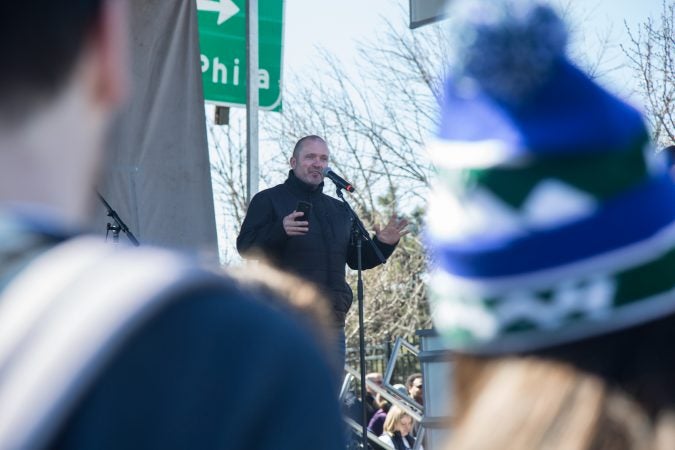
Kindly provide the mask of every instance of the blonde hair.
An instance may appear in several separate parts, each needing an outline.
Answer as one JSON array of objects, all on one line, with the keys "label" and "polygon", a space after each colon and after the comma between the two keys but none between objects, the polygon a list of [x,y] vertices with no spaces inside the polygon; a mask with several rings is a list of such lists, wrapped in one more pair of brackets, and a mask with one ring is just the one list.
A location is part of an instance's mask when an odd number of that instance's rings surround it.
[{"label": "blonde hair", "polygon": [[569,364],[547,359],[531,357],[512,357],[484,359],[463,356],[455,360],[456,412],[454,416],[453,435],[449,447],[455,450],[472,449],[491,450],[555,449],[584,450],[634,450],[641,449],[660,450],[675,448],[675,414],[667,409],[651,419],[645,409],[627,394],[615,388],[610,388],[602,378],[582,371]]},{"label": "blonde hair", "polygon": [[412,421],[412,417],[396,405],[392,405],[387,414],[383,426],[383,431],[389,433],[387,434],[393,435],[397,431],[396,427],[405,416],[410,417]]}]

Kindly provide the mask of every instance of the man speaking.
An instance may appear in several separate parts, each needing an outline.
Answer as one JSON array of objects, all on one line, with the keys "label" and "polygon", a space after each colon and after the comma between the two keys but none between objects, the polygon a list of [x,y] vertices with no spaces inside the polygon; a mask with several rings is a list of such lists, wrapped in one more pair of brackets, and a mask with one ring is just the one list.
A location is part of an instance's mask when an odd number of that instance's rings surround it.
[{"label": "man speaking", "polygon": [[[345,263],[355,270],[358,264],[356,245],[351,239],[351,217],[342,202],[323,193],[323,181],[330,155],[326,142],[320,136],[310,135],[302,138],[295,145],[290,162],[291,169],[287,179],[284,183],[262,191],[255,195],[251,201],[237,240],[237,249],[243,257],[261,256],[282,269],[296,274],[316,284],[332,304],[337,332],[340,368],[344,365],[345,353],[345,338],[344,331],[345,317],[352,303],[353,294],[345,279]],[[376,234],[373,240],[385,258],[390,256],[399,240],[406,232],[407,220],[392,216],[384,228],[374,227]],[[367,269],[378,266],[380,262],[371,245],[362,245],[362,268]]]}]

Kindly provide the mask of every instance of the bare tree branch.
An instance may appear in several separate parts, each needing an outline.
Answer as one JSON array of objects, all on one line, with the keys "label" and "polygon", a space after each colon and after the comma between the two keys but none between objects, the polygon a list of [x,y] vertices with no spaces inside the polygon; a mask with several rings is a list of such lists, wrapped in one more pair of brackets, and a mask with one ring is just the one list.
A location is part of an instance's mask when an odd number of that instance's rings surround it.
[{"label": "bare tree branch", "polygon": [[638,85],[639,93],[644,100],[647,115],[647,119],[657,145],[664,147],[675,143],[675,118],[673,110],[675,106],[675,0],[662,0],[662,7],[659,20],[649,18],[634,30],[625,25],[630,41],[629,45],[621,47],[638,79]]}]

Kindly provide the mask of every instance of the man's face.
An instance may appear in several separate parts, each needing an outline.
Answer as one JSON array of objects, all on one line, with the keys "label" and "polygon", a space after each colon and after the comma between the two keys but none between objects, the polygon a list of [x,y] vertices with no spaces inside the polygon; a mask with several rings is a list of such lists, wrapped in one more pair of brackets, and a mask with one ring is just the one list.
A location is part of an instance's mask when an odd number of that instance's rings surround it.
[{"label": "man's face", "polygon": [[292,157],[290,163],[296,177],[305,183],[312,186],[318,186],[323,180],[323,169],[328,166],[329,156],[329,151],[326,144],[317,140],[313,140],[304,143],[302,147],[299,151],[297,157]]},{"label": "man's face", "polygon": [[412,397],[415,401],[421,405],[423,404],[423,383],[422,378],[415,378],[409,390],[410,397]]}]

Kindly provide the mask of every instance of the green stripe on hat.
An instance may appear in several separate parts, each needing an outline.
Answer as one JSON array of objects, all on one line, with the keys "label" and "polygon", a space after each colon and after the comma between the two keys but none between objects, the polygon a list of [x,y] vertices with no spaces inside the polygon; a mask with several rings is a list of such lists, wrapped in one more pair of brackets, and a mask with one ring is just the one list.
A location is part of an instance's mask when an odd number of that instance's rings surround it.
[{"label": "green stripe on hat", "polygon": [[638,266],[630,270],[617,273],[618,287],[616,297],[614,301],[615,307],[619,307],[626,304],[634,303],[644,298],[656,295],[669,290],[675,287],[675,249],[672,249],[660,258],[646,264]]},{"label": "green stripe on hat", "polygon": [[443,169],[439,171],[441,181],[449,189],[460,195],[462,191],[470,191],[481,187],[490,191],[505,203],[514,208],[519,209],[539,183],[545,179],[557,179],[600,200],[607,199],[640,183],[650,176],[645,154],[648,138],[643,135],[627,150],[541,158],[526,163],[520,167],[499,166],[486,169],[467,169],[459,171]]}]

